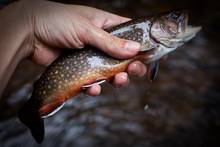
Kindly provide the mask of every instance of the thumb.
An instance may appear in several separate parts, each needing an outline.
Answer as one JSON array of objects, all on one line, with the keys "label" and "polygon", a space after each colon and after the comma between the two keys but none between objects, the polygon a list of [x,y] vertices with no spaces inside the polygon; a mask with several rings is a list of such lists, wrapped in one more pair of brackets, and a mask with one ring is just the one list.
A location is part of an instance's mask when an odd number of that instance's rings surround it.
[{"label": "thumb", "polygon": [[133,56],[138,53],[139,50],[141,45],[140,44],[140,43],[128,40],[122,39],[119,38],[112,35],[97,27],[92,25],[92,26],[86,29],[86,36],[83,32],[82,35],[83,35],[82,38],[85,43],[89,44],[98,48],[110,55],[117,58],[122,59],[128,58]]}]

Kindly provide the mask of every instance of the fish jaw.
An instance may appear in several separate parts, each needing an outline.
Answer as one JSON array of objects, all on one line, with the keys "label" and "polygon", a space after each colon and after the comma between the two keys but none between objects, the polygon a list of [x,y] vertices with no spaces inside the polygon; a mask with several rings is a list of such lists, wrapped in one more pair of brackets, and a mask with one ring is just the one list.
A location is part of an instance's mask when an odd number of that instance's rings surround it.
[{"label": "fish jaw", "polygon": [[177,41],[175,41],[180,43],[180,44],[179,46],[190,40],[196,36],[196,34],[203,28],[200,26],[192,26],[190,25],[186,27],[185,31],[179,34],[176,38]]},{"label": "fish jaw", "polygon": [[188,14],[189,13],[183,12],[171,12],[166,15],[162,15],[158,17],[155,18],[152,22],[152,26],[150,30],[150,33],[151,39],[155,41],[155,43],[156,47],[148,54],[148,60],[144,63],[149,63],[158,60],[162,57],[177,49],[177,48],[181,46],[195,37],[197,33],[201,30],[201,26],[192,26],[188,24],[189,19]]},{"label": "fish jaw", "polygon": [[186,42],[192,39],[201,29],[201,27],[199,26],[192,26],[188,24],[189,18],[188,13],[184,12],[173,12],[166,15],[163,15],[159,17],[155,18],[156,19],[152,22],[152,26],[150,31],[151,37],[158,45],[166,47],[168,52],[169,52],[184,44]]},{"label": "fish jaw", "polygon": [[179,47],[183,45],[183,44],[187,42],[196,36],[196,35],[201,29],[201,27],[196,27],[188,26],[183,33],[180,33],[176,38],[172,39],[173,44],[170,46],[169,47],[164,45],[165,44],[159,44],[157,48],[153,49],[152,53],[149,55],[148,55],[149,57],[147,61],[148,63],[151,62],[156,61],[163,57],[163,56],[167,55],[171,52],[175,50]]}]

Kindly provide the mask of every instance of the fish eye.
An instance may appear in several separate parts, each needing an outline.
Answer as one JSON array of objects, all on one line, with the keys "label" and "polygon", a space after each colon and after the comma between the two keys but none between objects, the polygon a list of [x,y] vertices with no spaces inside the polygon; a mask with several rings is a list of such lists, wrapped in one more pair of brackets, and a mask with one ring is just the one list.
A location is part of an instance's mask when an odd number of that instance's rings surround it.
[{"label": "fish eye", "polygon": [[153,24],[151,28],[151,35],[153,39],[157,42],[163,43],[166,44],[165,42],[169,39],[174,38],[175,38],[175,37],[178,33],[178,25],[175,21],[166,19],[167,18],[160,18],[162,19],[157,19]]},{"label": "fish eye", "polygon": [[173,20],[177,20],[181,14],[180,12],[172,12],[168,17],[172,19]]}]

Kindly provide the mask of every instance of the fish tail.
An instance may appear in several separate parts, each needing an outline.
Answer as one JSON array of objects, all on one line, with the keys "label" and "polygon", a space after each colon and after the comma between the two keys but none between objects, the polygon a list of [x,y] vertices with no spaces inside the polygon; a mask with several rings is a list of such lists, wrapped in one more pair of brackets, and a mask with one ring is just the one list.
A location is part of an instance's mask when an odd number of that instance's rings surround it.
[{"label": "fish tail", "polygon": [[33,98],[32,100],[28,100],[23,107],[19,110],[18,115],[19,120],[29,128],[32,135],[36,141],[38,143],[42,143],[42,142],[44,138],[44,122],[39,113],[35,103],[34,104]]}]

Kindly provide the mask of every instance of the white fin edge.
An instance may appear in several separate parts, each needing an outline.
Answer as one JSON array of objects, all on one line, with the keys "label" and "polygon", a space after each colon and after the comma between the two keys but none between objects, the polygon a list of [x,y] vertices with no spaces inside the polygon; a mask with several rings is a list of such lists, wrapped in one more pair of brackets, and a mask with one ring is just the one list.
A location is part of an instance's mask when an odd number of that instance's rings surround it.
[{"label": "white fin edge", "polygon": [[99,81],[98,81],[94,83],[82,86],[83,90],[84,89],[91,87],[95,85],[101,84],[106,82],[106,80],[101,80]]},{"label": "white fin edge", "polygon": [[50,113],[46,115],[41,117],[42,118],[46,118],[51,116],[58,112],[65,104],[65,103],[65,102],[61,104],[63,105],[61,105],[55,109],[55,110]]}]

